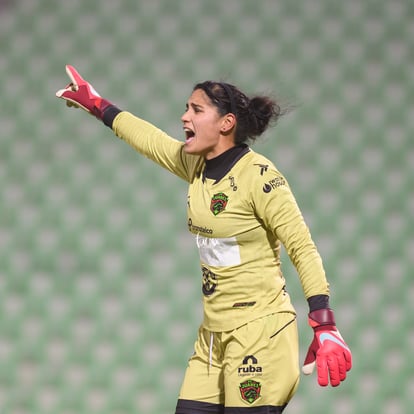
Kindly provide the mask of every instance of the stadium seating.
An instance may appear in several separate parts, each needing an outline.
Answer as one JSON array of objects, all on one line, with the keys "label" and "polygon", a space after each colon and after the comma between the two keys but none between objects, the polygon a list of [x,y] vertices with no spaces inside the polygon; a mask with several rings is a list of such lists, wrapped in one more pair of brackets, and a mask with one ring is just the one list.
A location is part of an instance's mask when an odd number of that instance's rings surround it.
[{"label": "stadium seating", "polygon": [[[332,290],[332,302],[341,331],[354,353],[354,368],[346,382],[337,389],[319,389],[315,377],[304,379],[286,413],[408,414],[414,403],[413,325],[414,299],[412,276],[414,251],[413,196],[414,135],[413,70],[414,3],[405,0],[332,2],[328,0],[291,1],[212,0],[38,1],[0,1],[0,126],[0,414],[165,414],[174,412],[178,391],[201,317],[200,274],[196,249],[185,225],[186,184],[152,164],[114,137],[109,129],[79,111],[67,109],[53,94],[68,81],[63,67],[69,62],[78,68],[101,94],[181,139],[180,117],[193,84],[204,79],[228,80],[250,93],[274,93],[285,105],[295,108],[253,148],[268,155],[288,178],[323,257]],[[294,269],[284,253],[285,276],[298,313],[302,359],[312,335],[306,324],[306,304]]]}]

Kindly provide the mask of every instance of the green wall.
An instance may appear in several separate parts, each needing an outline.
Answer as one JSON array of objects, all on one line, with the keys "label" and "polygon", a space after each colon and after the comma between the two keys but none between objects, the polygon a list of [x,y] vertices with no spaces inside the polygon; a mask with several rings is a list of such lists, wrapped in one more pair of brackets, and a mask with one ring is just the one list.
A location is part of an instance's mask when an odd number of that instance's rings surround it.
[{"label": "green wall", "polygon": [[[0,1],[0,414],[173,414],[181,380],[201,316],[200,274],[196,249],[185,225],[186,185],[137,154],[91,117],[67,107],[53,95],[68,82],[64,69],[66,62],[74,65],[106,97],[181,139],[180,117],[193,84],[206,78],[233,82],[249,93],[273,93],[283,102],[295,108],[253,148],[268,155],[289,180],[321,252],[332,288],[332,302],[341,331],[354,353],[354,369],[339,389],[319,389],[315,377],[304,379],[286,413],[317,413],[406,414],[412,410],[414,385],[412,350],[414,346],[413,230],[414,100],[414,3],[410,1],[248,0],[117,0],[43,0]],[[306,324],[306,305],[294,268],[285,255],[284,262],[288,285],[299,316],[302,360],[313,334]]]}]

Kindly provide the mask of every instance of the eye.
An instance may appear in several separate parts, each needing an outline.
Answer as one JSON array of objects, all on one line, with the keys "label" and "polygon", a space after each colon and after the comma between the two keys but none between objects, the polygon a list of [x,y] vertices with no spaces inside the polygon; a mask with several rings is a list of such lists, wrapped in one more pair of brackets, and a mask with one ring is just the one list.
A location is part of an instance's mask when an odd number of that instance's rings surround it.
[{"label": "eye", "polygon": [[192,106],[193,110],[195,113],[199,113],[202,112],[202,107],[198,105],[194,104]]}]

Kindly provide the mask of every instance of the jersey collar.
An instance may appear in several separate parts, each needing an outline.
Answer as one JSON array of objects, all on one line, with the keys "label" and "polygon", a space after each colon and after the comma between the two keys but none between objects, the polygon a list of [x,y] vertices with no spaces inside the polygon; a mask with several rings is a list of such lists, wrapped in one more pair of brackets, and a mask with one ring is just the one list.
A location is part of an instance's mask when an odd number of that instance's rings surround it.
[{"label": "jersey collar", "polygon": [[206,178],[215,180],[214,184],[218,183],[232,168],[240,158],[250,151],[249,147],[245,144],[241,144],[231,148],[218,156],[209,160],[205,160],[205,166],[202,177],[204,182]]}]

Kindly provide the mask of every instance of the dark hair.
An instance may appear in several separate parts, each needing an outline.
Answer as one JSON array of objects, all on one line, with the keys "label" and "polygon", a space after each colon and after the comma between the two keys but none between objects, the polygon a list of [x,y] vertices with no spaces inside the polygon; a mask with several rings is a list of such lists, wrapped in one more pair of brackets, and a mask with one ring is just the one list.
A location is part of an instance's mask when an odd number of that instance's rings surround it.
[{"label": "dark hair", "polygon": [[193,90],[201,89],[205,92],[212,102],[217,108],[220,114],[224,115],[231,112],[235,115],[237,121],[235,139],[235,144],[241,144],[247,141],[253,141],[264,132],[272,121],[275,123],[283,114],[282,109],[278,103],[268,96],[255,96],[250,98],[233,85],[225,82],[205,81],[195,85]]}]

